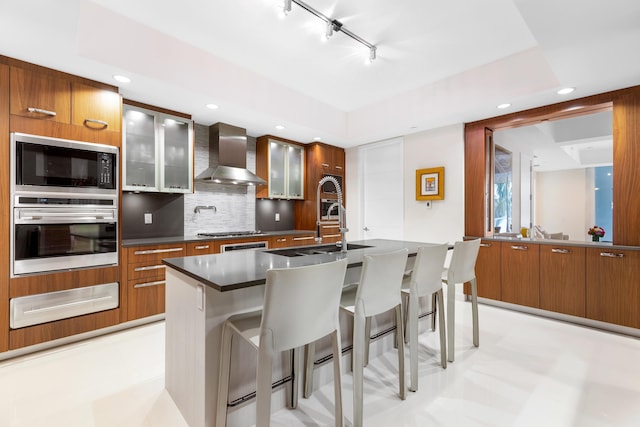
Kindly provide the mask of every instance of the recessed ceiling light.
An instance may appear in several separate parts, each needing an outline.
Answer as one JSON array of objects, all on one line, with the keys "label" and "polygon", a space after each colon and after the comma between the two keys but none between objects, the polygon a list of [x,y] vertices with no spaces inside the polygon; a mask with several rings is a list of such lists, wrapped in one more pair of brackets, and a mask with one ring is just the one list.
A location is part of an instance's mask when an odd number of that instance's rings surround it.
[{"label": "recessed ceiling light", "polygon": [[498,105],[497,108],[502,109],[504,109],[509,107],[512,105],[509,103],[505,103]]},{"label": "recessed ceiling light", "polygon": [[121,75],[113,75],[113,78],[117,81],[123,83],[130,83],[131,81],[131,79],[125,76]]},{"label": "recessed ceiling light", "polygon": [[285,126],[283,125],[276,125],[275,128],[279,130],[281,130],[285,129]]},{"label": "recessed ceiling light", "polygon": [[210,109],[214,109],[214,110],[219,108],[220,107],[216,104],[210,103],[205,105],[207,106],[206,107]]},{"label": "recessed ceiling light", "polygon": [[576,89],[572,87],[566,87],[568,88],[564,88],[557,91],[557,94],[562,95],[568,94],[574,91]]},{"label": "recessed ceiling light", "polygon": [[323,139],[320,137],[314,137],[313,140],[315,141],[319,141]]}]

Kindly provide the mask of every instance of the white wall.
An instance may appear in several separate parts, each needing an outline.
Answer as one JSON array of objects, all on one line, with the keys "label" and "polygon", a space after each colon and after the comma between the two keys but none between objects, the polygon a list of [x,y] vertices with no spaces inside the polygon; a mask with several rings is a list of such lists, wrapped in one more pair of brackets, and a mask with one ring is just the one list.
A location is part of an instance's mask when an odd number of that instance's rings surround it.
[{"label": "white wall", "polygon": [[[464,233],[464,127],[461,123],[455,125],[404,136],[404,165],[405,175],[404,198],[404,224],[403,239],[411,241],[442,242],[450,242],[461,239]],[[357,147],[346,151],[346,177],[348,225],[350,229],[347,239],[356,240],[361,238],[360,212],[362,208],[359,204],[360,196],[359,181],[359,156]],[[430,209],[426,208],[426,202],[415,200],[415,175],[416,169],[445,166],[445,180],[444,200],[433,201]]]},{"label": "white wall", "polygon": [[535,222],[550,233],[562,232],[569,235],[569,239],[578,241],[590,240],[586,234],[588,227],[592,225],[594,208],[593,191],[593,173],[591,168],[536,173],[536,207]]}]

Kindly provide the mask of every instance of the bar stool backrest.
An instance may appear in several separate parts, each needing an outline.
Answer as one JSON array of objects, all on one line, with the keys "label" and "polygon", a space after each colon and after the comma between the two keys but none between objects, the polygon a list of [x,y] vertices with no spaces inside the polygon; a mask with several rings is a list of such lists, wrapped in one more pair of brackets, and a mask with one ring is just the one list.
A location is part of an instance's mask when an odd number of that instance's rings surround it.
[{"label": "bar stool backrest", "polygon": [[455,242],[450,264],[448,270],[448,277],[453,279],[453,283],[462,283],[467,282],[475,278],[475,266],[480,246],[480,239],[473,239],[475,240],[459,241]]},{"label": "bar stool backrest", "polygon": [[410,280],[416,284],[417,297],[430,296],[442,288],[442,273],[448,250],[448,244],[419,247]]},{"label": "bar stool backrest", "polygon": [[339,328],[339,305],[347,264],[347,258],[336,261],[303,267],[272,269],[267,272],[265,290],[264,305],[261,324],[261,337],[271,336],[274,351],[282,351],[299,347],[319,339]]},{"label": "bar stool backrest", "polygon": [[361,277],[356,296],[356,308],[360,303],[363,310],[362,314],[366,317],[373,316],[387,311],[401,304],[401,288],[403,276],[407,261],[408,252],[407,248],[393,252],[373,255],[365,255],[363,258],[363,265]]}]

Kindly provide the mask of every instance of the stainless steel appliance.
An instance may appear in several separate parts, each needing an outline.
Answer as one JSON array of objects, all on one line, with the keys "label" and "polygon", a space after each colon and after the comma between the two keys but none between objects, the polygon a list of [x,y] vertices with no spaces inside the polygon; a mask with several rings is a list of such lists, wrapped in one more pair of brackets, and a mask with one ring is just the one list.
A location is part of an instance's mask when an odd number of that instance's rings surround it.
[{"label": "stainless steel appliance", "polygon": [[331,199],[325,198],[321,200],[321,220],[338,220],[339,216],[338,215],[339,210],[338,207],[338,199]]},{"label": "stainless steel appliance", "polygon": [[229,244],[225,244],[221,245],[221,251],[222,253],[226,252],[244,250],[253,250],[268,249],[268,241],[260,241],[258,242],[241,242]]},{"label": "stainless steel appliance", "polygon": [[118,148],[105,145],[37,136],[18,133],[11,133],[12,169],[12,190],[18,195],[33,195],[37,197],[47,193],[82,194],[93,199],[105,195],[109,196],[117,193],[118,161]]},{"label": "stainless steel appliance", "polygon": [[118,149],[112,146],[15,133],[11,134],[11,207],[12,211],[11,238],[11,277],[25,274],[42,273],[79,268],[113,265],[118,264],[118,179]]}]

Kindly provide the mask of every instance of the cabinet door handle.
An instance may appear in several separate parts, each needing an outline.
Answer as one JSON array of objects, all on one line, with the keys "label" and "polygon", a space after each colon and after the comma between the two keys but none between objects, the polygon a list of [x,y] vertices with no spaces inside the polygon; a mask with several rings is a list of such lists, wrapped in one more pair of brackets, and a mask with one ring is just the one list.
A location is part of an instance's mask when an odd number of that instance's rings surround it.
[{"label": "cabinet door handle", "polygon": [[519,250],[528,250],[528,246],[518,245],[514,245],[510,247],[512,248],[510,249]]},{"label": "cabinet door handle", "polygon": [[286,242],[287,239],[285,238],[279,238],[275,240],[278,242]]},{"label": "cabinet door handle", "polygon": [[344,168],[341,166],[336,165],[335,168],[338,169],[342,170]]},{"label": "cabinet door handle", "polygon": [[320,164],[322,165],[322,167],[328,168],[329,166],[329,164],[325,163]]},{"label": "cabinet door handle", "polygon": [[209,249],[210,246],[208,245],[197,245],[199,246],[195,246],[194,249],[198,250]]},{"label": "cabinet door handle", "polygon": [[147,266],[134,268],[134,271],[137,272],[142,271],[146,271],[158,269],[163,269],[167,267],[164,265],[153,265],[151,266]]},{"label": "cabinet door handle", "polygon": [[554,248],[553,247],[551,251],[552,253],[567,254],[572,253],[572,250],[568,249]]},{"label": "cabinet door handle", "polygon": [[315,237],[313,236],[310,236],[306,237],[294,237],[293,240],[295,241],[308,240],[315,239]]},{"label": "cabinet door handle", "polygon": [[489,243],[481,243],[480,246],[483,247],[490,247],[493,245]]},{"label": "cabinet door handle", "polygon": [[181,251],[184,250],[181,248],[170,248],[166,249],[161,249],[147,250],[135,251],[134,254],[137,255],[143,255],[152,254],[165,253]]},{"label": "cabinet door handle", "polygon": [[623,258],[625,254],[621,253],[614,253],[606,252],[602,252],[601,251],[600,256],[604,257],[617,258]]},{"label": "cabinet door handle", "polygon": [[102,128],[107,128],[108,126],[108,122],[102,120],[92,119],[85,119],[84,122],[87,127],[92,127],[87,125],[92,124],[96,124],[102,126]]},{"label": "cabinet door handle", "polygon": [[134,285],[134,288],[141,288],[155,286],[161,285],[167,283],[163,280],[161,281],[157,281],[142,283],[138,283]]},{"label": "cabinet door handle", "polygon": [[323,238],[327,238],[338,237],[342,236],[339,234],[326,234],[328,235],[324,235]]},{"label": "cabinet door handle", "polygon": [[33,113],[38,113],[54,117],[58,114],[54,111],[47,110],[33,107],[28,107],[27,110],[28,112]]}]

